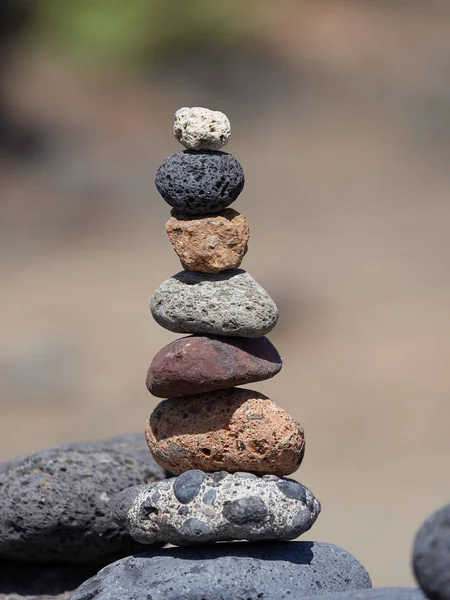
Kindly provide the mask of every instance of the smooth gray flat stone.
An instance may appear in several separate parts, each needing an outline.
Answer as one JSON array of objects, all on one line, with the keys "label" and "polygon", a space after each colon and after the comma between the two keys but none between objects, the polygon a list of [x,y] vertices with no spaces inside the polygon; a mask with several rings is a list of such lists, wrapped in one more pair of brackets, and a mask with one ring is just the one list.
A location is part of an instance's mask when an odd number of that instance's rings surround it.
[{"label": "smooth gray flat stone", "polygon": [[303,600],[426,600],[426,599],[422,591],[418,588],[401,587],[399,588],[391,587],[393,588],[375,588],[359,590],[352,590],[327,594],[313,595],[304,597]]},{"label": "smooth gray flat stone", "polygon": [[112,518],[111,505],[112,497],[127,487],[159,480],[166,473],[159,467],[155,468],[153,459],[140,460],[131,454],[135,452],[133,440],[126,437],[114,442],[115,447],[121,447],[124,452],[111,449],[111,442],[67,444],[39,452],[13,461],[0,474],[0,560],[9,559],[31,562],[50,562],[95,563],[102,565],[137,551],[140,547],[124,528],[119,527]]},{"label": "smooth gray flat stone", "polygon": [[230,474],[225,472],[207,474],[199,470],[190,470],[176,477],[147,486],[136,486],[123,491],[114,498],[114,514],[117,522],[128,530],[133,538],[142,543],[161,542],[182,545],[238,540],[258,541],[263,540],[288,540],[296,538],[310,529],[316,520],[321,510],[320,504],[309,489],[294,480],[271,475],[260,477],[247,473]]},{"label": "smooth gray flat stone", "polygon": [[185,548],[163,549],[150,554],[140,554],[123,559],[105,568],[94,577],[80,586],[71,600],[167,600],[237,600],[297,600],[308,594],[335,592],[353,589],[370,588],[371,582],[368,573],[356,559],[344,550],[335,545],[313,542],[288,542],[264,544],[230,543],[189,549]]},{"label": "smooth gray flat stone", "polygon": [[278,308],[269,295],[255,280],[250,274],[241,269],[234,269],[215,274],[210,274],[182,271],[162,283],[153,294],[150,304],[151,312],[154,318],[162,327],[177,333],[185,333],[248,337],[251,338],[264,336],[275,327],[278,317]]},{"label": "smooth gray flat stone", "polygon": [[450,503],[437,511],[425,520],[418,532],[415,539],[413,549],[413,567],[416,578],[425,595],[432,600],[450,600]]}]

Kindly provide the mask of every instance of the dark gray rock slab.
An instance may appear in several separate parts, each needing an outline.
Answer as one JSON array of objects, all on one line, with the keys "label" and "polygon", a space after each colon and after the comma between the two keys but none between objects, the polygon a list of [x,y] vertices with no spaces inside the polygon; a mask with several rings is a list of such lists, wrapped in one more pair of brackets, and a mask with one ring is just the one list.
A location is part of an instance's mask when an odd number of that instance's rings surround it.
[{"label": "dark gray rock slab", "polygon": [[431,600],[450,600],[450,503],[433,514],[423,523],[416,536],[413,548],[413,567],[416,578],[425,595]]},{"label": "dark gray rock slab", "polygon": [[366,571],[354,557],[338,546],[314,542],[288,542],[284,543],[258,544],[236,543],[202,547],[194,549],[176,548],[163,549],[151,554],[140,554],[123,559],[107,567],[81,586],[73,595],[72,600],[178,600],[237,600],[295,600],[309,594],[334,592],[371,587],[371,581]]},{"label": "dark gray rock slab", "polygon": [[136,486],[123,491],[114,498],[114,515],[119,524],[127,528],[134,539],[143,543],[161,542],[182,545],[238,540],[258,541],[263,540],[288,540],[296,538],[310,529],[320,514],[320,503],[309,489],[296,481],[271,475],[260,477],[246,473],[225,474],[218,482],[217,477],[220,473],[207,474],[199,470],[190,470],[176,477],[147,486]]},{"label": "dark gray rock slab", "polygon": [[[166,474],[142,450],[135,447],[135,437],[123,436],[112,441],[69,444],[41,451],[29,456],[12,461],[0,474],[0,561],[7,559],[42,562],[96,563],[102,565],[137,551],[139,547],[126,530],[115,523],[112,517],[111,500],[113,496],[129,486],[157,481]],[[142,444],[140,436],[138,444]]]},{"label": "dark gray rock slab", "polygon": [[317,595],[305,596],[302,600],[425,600],[425,596],[421,590],[417,588],[403,587],[398,588],[394,587],[390,588],[375,588],[359,590],[352,590],[341,592]]},{"label": "dark gray rock slab", "polygon": [[275,327],[278,317],[278,308],[270,296],[255,280],[250,274],[241,269],[234,269],[215,274],[211,274],[181,271],[163,282],[156,290],[151,298],[150,307],[152,315],[161,326],[176,333],[190,333],[255,338],[264,336]]},{"label": "dark gray rock slab", "polygon": [[[57,450],[63,452],[75,449],[84,452],[88,452],[107,451],[111,450],[133,457],[137,460],[148,464],[152,470],[156,479],[164,479],[167,475],[163,468],[155,461],[147,445],[144,433],[135,433],[131,434],[125,434],[102,440],[94,441],[86,441],[66,443],[51,447],[49,450]],[[18,458],[8,461],[0,462],[0,474],[16,464],[20,464],[22,458]]]},{"label": "dark gray rock slab", "polygon": [[239,195],[243,189],[245,180],[243,170],[238,160],[230,154],[220,151],[196,150],[186,150],[169,156],[161,165],[156,174],[155,183],[159,192],[167,203],[181,213],[199,215],[216,213],[221,211],[231,204]]}]

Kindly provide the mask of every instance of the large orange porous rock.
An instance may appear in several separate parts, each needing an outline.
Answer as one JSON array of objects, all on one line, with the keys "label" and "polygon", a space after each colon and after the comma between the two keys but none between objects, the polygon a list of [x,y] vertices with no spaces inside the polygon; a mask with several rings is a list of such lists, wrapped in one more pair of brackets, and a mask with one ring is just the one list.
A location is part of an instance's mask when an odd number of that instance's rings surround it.
[{"label": "large orange porous rock", "polygon": [[190,469],[199,469],[203,471],[223,471],[232,472],[242,471],[260,474],[288,475],[296,471],[303,459],[305,444],[304,432],[301,426],[285,411],[264,395],[248,389],[228,388],[228,389],[164,400],[155,408],[146,426],[147,443],[156,461],[164,468],[174,473],[180,473]]},{"label": "large orange porous rock", "polygon": [[172,210],[172,215],[166,224],[166,231],[184,269],[191,271],[210,273],[217,273],[225,270],[239,267],[246,252],[249,236],[249,229],[247,221],[244,216],[232,209],[227,209],[215,216],[195,217],[178,214]]}]

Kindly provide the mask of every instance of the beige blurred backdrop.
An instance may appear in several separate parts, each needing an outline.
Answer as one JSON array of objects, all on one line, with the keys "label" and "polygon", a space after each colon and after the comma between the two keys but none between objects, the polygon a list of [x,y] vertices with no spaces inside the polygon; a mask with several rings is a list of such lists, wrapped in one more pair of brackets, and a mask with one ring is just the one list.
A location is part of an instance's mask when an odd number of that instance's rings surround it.
[{"label": "beige blurred backdrop", "polygon": [[154,353],[177,336],[155,325],[148,308],[150,296],[159,283],[181,269],[163,228],[170,210],[154,188],[154,173],[165,156],[180,150],[171,132],[174,111],[181,106],[204,106],[224,111],[232,121],[233,137],[227,149],[242,162],[247,185],[234,206],[248,218],[251,229],[250,251],[242,264],[271,294],[280,307],[280,323],[270,336],[285,360],[281,374],[257,386],[304,424],[307,440],[306,459],[295,477],[310,487],[322,502],[323,513],[307,538],[336,543],[353,553],[367,568],[376,586],[412,584],[410,549],[415,530],[429,513],[449,500],[450,336],[450,7],[447,1],[330,0],[210,3],[206,0],[189,3],[138,1],[132,16],[106,9],[108,2],[82,2],[69,15],[48,1],[38,15],[33,3],[17,2],[0,29],[1,78],[0,135],[0,459],[10,459],[60,442],[100,438],[143,429],[146,418],[158,401],[145,391],[145,374]]}]

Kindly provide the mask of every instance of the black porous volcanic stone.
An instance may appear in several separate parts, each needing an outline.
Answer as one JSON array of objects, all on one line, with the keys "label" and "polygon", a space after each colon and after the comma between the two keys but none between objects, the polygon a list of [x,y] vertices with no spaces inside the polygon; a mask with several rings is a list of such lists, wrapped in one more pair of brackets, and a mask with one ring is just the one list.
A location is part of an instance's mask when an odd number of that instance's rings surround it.
[{"label": "black porous volcanic stone", "polygon": [[124,454],[91,443],[53,448],[13,461],[7,469],[0,473],[0,562],[6,559],[34,562],[73,563],[95,563],[102,565],[134,552],[141,548],[124,528],[115,523],[111,514],[111,498],[126,487],[160,480],[164,471],[158,469],[156,475],[151,461],[142,461],[128,454]]},{"label": "black porous volcanic stone", "polygon": [[70,600],[113,600],[134,598],[133,600],[188,600],[234,600],[238,598],[256,600],[298,600],[308,594],[337,592],[372,587],[369,575],[355,558],[340,547],[330,544],[312,542],[264,543],[253,544],[237,542],[193,549],[175,548],[160,549],[151,554],[139,554],[125,558],[107,567],[78,588]]},{"label": "black porous volcanic stone", "polygon": [[434,513],[423,523],[416,536],[413,549],[413,566],[415,575],[420,586],[427,597],[431,600],[450,600],[450,503]]},{"label": "black porous volcanic stone", "polygon": [[230,154],[218,151],[201,151],[187,150],[175,154],[167,158],[161,165],[156,174],[155,183],[159,192],[167,203],[181,213],[192,215],[200,215],[220,212],[232,203],[240,194],[244,186],[244,172],[238,160]]}]

